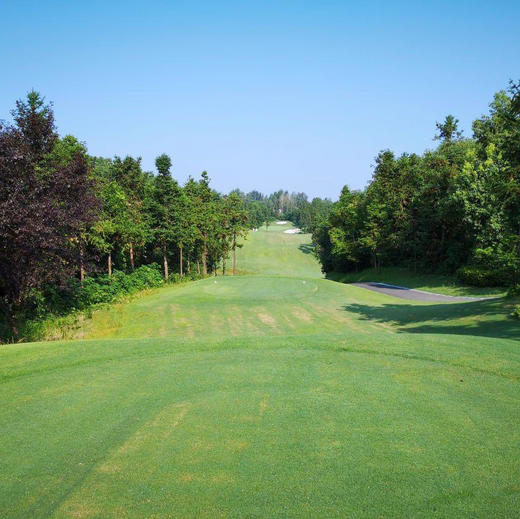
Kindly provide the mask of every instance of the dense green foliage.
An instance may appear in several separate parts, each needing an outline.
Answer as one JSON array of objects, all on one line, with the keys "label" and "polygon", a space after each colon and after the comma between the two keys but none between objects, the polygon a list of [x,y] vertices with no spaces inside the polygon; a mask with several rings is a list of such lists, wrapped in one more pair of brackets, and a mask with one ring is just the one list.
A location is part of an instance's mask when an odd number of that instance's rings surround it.
[{"label": "dense green foliage", "polygon": [[377,271],[384,265],[401,265],[416,270],[458,272],[460,280],[473,285],[510,285],[519,281],[520,269],[520,105],[519,85],[511,83],[509,92],[498,92],[490,106],[490,112],[473,123],[473,138],[463,138],[457,127],[458,121],[451,115],[437,125],[439,147],[422,155],[404,153],[398,157],[390,150],[383,151],[376,157],[373,178],[365,191],[352,191],[345,187],[329,215],[314,229],[313,237],[324,271],[355,271],[371,265]]},{"label": "dense green foliage", "polygon": [[134,271],[128,274],[118,271],[114,271],[112,280],[106,276],[98,276],[95,278],[87,278],[82,286],[78,288],[76,309],[82,309],[94,304],[101,303],[112,302],[122,295],[126,295],[146,289],[160,286],[165,282],[157,265],[142,265]]},{"label": "dense green foliage", "polygon": [[511,272],[505,269],[492,269],[481,266],[463,266],[457,270],[456,274],[458,279],[467,285],[481,287],[504,287],[511,284],[512,280]]},{"label": "dense green foliage", "polygon": [[242,203],[232,194],[223,196],[211,189],[208,175],[204,171],[199,180],[190,178],[183,187],[173,178],[171,172],[172,163],[169,155],[163,154],[156,159],[157,176],[142,171],[139,158],[94,159],[92,175],[96,179],[103,205],[103,210],[88,236],[88,241],[107,258],[109,275],[112,265],[122,270],[133,267],[138,263],[161,262],[165,279],[173,273],[183,275],[195,268],[198,274],[207,274],[214,271],[231,250],[237,246],[237,239],[243,236],[248,224],[248,214]]}]

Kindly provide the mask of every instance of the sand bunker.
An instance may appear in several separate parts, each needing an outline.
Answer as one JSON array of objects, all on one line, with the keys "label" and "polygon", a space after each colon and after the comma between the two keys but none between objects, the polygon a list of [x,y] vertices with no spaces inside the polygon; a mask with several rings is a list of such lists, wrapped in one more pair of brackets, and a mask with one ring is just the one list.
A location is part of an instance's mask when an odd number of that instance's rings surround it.
[{"label": "sand bunker", "polygon": [[279,225],[284,225],[288,223],[288,221],[284,221],[280,220],[281,221],[276,221],[276,224]]},{"label": "sand bunker", "polygon": [[291,234],[297,234],[301,233],[301,229],[297,228],[292,228],[294,229],[288,229],[284,231],[284,233]]}]

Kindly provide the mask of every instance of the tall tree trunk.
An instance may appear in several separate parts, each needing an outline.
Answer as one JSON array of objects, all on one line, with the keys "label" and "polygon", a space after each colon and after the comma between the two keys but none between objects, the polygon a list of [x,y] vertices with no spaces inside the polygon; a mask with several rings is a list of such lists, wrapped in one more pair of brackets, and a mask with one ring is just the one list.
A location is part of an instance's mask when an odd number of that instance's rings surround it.
[{"label": "tall tree trunk", "polygon": [[18,337],[18,331],[17,327],[15,323],[15,304],[6,302],[5,307],[6,316],[9,329],[13,342],[15,342]]},{"label": "tall tree trunk", "polygon": [[236,234],[234,234],[233,237],[233,276],[237,275],[236,274]]},{"label": "tall tree trunk", "polygon": [[446,257],[445,256],[444,251],[445,245],[444,247],[445,239],[445,229],[444,224],[443,222],[442,227],[441,241],[439,249],[437,252],[437,262],[440,262],[440,258],[441,258],[440,254],[442,254],[442,258]]},{"label": "tall tree trunk", "polygon": [[112,275],[112,255],[111,250],[108,255],[108,271],[109,279]]},{"label": "tall tree trunk", "polygon": [[203,275],[205,276],[208,274],[207,265],[207,247],[206,238],[204,238],[203,250],[202,257]]},{"label": "tall tree trunk", "polygon": [[9,329],[14,343],[18,338],[19,334],[19,333],[18,329],[15,323],[14,314],[13,316],[10,312],[9,317]]},{"label": "tall tree trunk", "polygon": [[179,250],[179,268],[180,276],[183,277],[183,247],[184,246],[180,245]]},{"label": "tall tree trunk", "polygon": [[[226,269],[226,265],[227,255],[223,253],[222,258],[222,276],[225,276]],[[226,248],[225,245],[225,237],[222,237],[221,244],[222,242],[222,249],[224,252]],[[218,269],[218,262],[217,265],[215,267],[215,271],[219,270]]]},{"label": "tall tree trunk", "polygon": [[416,275],[417,271],[417,241],[415,229],[414,227],[414,236],[413,241],[414,245],[414,272]]},{"label": "tall tree trunk", "polygon": [[82,246],[80,249],[80,282],[82,287],[84,284],[85,275],[84,256],[84,251]]},{"label": "tall tree trunk", "polygon": [[520,255],[520,230],[519,228],[518,235],[517,256],[517,265],[513,267],[513,286],[515,286],[519,284],[519,273]]},{"label": "tall tree trunk", "polygon": [[188,254],[187,261],[187,270],[188,274],[191,273],[191,262],[190,257]]},{"label": "tall tree trunk", "polygon": [[169,274],[168,271],[168,262],[165,248],[163,248],[163,256],[164,274],[165,280],[168,281]]},{"label": "tall tree trunk", "polygon": [[199,259],[197,259],[197,262],[196,260],[198,274],[200,277],[201,272]]},{"label": "tall tree trunk", "polygon": [[134,270],[134,253],[133,244],[131,241],[129,244],[129,253],[131,269]]}]

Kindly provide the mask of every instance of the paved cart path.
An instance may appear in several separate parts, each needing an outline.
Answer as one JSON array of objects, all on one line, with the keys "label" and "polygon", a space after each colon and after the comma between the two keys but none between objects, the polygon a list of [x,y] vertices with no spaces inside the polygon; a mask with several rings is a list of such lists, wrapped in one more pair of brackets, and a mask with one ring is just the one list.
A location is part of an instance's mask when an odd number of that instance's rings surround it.
[{"label": "paved cart path", "polygon": [[492,298],[463,296],[453,296],[440,294],[394,285],[378,282],[361,282],[359,283],[352,283],[353,286],[356,286],[380,293],[408,300],[429,302],[444,301],[478,301]]}]

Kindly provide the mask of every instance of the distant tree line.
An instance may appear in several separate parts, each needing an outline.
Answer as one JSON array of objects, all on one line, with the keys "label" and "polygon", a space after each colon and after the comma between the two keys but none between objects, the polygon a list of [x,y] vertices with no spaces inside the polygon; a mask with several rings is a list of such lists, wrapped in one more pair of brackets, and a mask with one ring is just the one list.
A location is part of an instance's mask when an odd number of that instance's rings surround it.
[{"label": "distant tree line", "polygon": [[377,270],[386,265],[408,266],[412,269],[457,272],[462,280],[475,285],[505,285],[519,282],[520,272],[520,83],[511,82],[508,91],[500,91],[494,97],[488,113],[473,122],[473,138],[464,138],[458,128],[458,121],[450,114],[437,127],[438,147],[420,155],[405,153],[397,157],[391,150],[382,151],[376,158],[373,176],[367,188],[362,191],[352,191],[346,186],[328,215],[313,231],[313,240],[324,271],[353,271],[371,266]]},{"label": "distant tree line", "polygon": [[231,193],[241,199],[249,214],[249,221],[252,227],[258,228],[264,225],[268,227],[271,222],[277,219],[290,221],[305,232],[311,233],[328,215],[333,206],[333,202],[328,199],[314,198],[310,203],[306,194],[302,192],[298,193],[290,193],[284,190],[278,190],[269,195],[265,195],[257,191],[252,191],[246,194],[237,189]]}]

